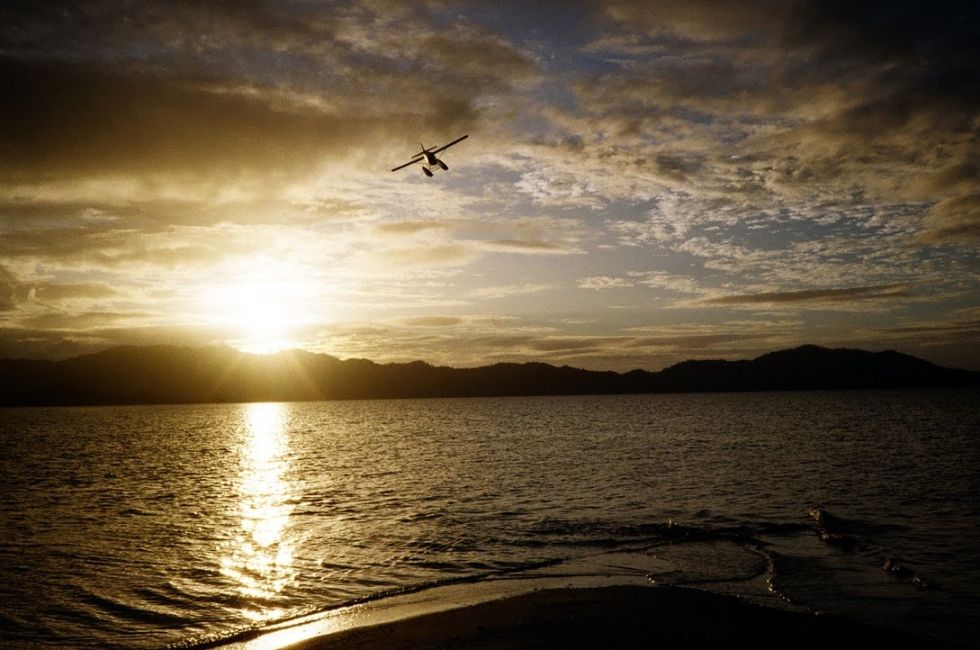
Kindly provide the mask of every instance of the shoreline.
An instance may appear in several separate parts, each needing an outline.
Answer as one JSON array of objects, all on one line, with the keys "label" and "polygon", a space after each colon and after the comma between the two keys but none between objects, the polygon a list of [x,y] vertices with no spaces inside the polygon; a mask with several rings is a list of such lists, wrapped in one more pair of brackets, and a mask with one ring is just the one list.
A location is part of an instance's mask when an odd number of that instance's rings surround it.
[{"label": "shoreline", "polygon": [[238,650],[268,650],[287,647],[294,650],[318,650],[383,648],[569,648],[712,647],[749,644],[756,648],[824,648],[843,644],[848,647],[933,648],[956,648],[960,646],[861,623],[834,615],[818,615],[757,604],[744,598],[684,587],[623,584],[600,586],[558,586],[504,585],[495,590],[474,590],[471,585],[462,585],[341,608],[260,631],[250,639],[213,646]]}]

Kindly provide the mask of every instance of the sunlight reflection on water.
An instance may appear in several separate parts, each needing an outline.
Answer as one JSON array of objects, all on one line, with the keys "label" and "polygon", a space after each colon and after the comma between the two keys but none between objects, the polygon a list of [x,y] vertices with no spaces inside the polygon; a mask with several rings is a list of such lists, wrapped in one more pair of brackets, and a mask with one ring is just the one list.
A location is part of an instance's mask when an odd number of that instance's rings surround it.
[{"label": "sunlight reflection on water", "polygon": [[294,545],[288,534],[289,519],[295,500],[286,477],[289,466],[286,424],[288,406],[280,403],[256,403],[243,405],[244,434],[240,454],[239,507],[241,524],[227,555],[223,558],[221,572],[234,580],[246,604],[242,613],[252,620],[266,620],[283,615],[279,608],[264,607],[262,603],[271,601],[295,578],[296,572],[293,566]]},{"label": "sunlight reflection on water", "polygon": [[[758,552],[742,553],[732,541],[754,538],[773,559],[770,576],[781,593],[807,607],[974,645],[980,618],[980,563],[977,538],[980,391],[960,390],[664,395],[140,406],[134,407],[7,409],[0,414],[0,469],[4,490],[0,513],[0,647],[156,648],[218,638],[283,617],[318,613],[307,620],[329,627],[341,611],[327,609],[401,589],[554,561],[554,572],[579,571],[576,560],[653,545],[640,573],[664,582],[742,576],[761,565]],[[823,503],[859,543],[847,551],[819,540],[807,511]],[[881,568],[890,557],[937,588],[925,590]],[[289,641],[300,638],[295,619],[275,625]],[[635,566],[618,559],[613,577]]]}]

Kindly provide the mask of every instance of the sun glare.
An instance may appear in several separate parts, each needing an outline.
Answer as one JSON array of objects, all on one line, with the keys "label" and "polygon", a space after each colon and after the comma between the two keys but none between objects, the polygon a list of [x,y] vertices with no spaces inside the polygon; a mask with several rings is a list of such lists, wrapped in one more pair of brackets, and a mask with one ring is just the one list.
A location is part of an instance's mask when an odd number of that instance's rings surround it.
[{"label": "sun glare", "polygon": [[240,350],[256,354],[270,354],[298,346],[301,327],[308,321],[307,309],[312,293],[303,283],[290,279],[269,279],[266,273],[266,277],[246,276],[236,281],[212,285],[202,292],[202,308],[211,324],[217,325],[228,333],[227,343]]},{"label": "sun glare", "polygon": [[232,334],[232,338],[229,342],[243,351],[261,354],[274,353],[295,344],[292,331],[298,315],[295,305],[290,303],[288,291],[271,283],[228,286],[221,288],[215,302],[220,306],[219,314]]}]

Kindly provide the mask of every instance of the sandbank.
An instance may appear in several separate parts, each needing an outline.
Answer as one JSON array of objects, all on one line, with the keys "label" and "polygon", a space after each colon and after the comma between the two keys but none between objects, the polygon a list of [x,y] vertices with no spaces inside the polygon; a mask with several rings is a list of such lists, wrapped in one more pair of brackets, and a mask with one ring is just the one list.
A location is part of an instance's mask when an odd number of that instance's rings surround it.
[{"label": "sandbank", "polygon": [[[266,634],[243,643],[241,647],[310,650],[388,648],[706,648],[710,647],[797,648],[870,647],[907,648],[948,648],[955,647],[891,630],[882,629],[833,616],[812,614],[757,605],[740,598],[686,588],[630,585],[586,588],[547,588],[458,607],[444,601],[445,610],[437,606],[407,607],[402,613],[388,611],[386,622],[366,625],[355,615],[345,620],[334,621],[333,629],[291,628]],[[290,637],[290,632],[302,631],[299,635]]]}]

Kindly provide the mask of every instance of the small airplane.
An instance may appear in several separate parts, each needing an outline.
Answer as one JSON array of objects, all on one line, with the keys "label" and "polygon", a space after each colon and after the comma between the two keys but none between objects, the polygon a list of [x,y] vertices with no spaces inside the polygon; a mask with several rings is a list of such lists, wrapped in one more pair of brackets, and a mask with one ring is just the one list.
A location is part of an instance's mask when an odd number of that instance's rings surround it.
[{"label": "small airplane", "polygon": [[393,172],[414,164],[424,161],[422,168],[423,173],[428,177],[433,177],[433,170],[437,167],[443,170],[449,170],[448,166],[441,160],[436,155],[467,138],[467,134],[447,144],[440,147],[426,148],[421,144],[421,152],[417,154],[408,162],[396,167],[391,170]]}]

